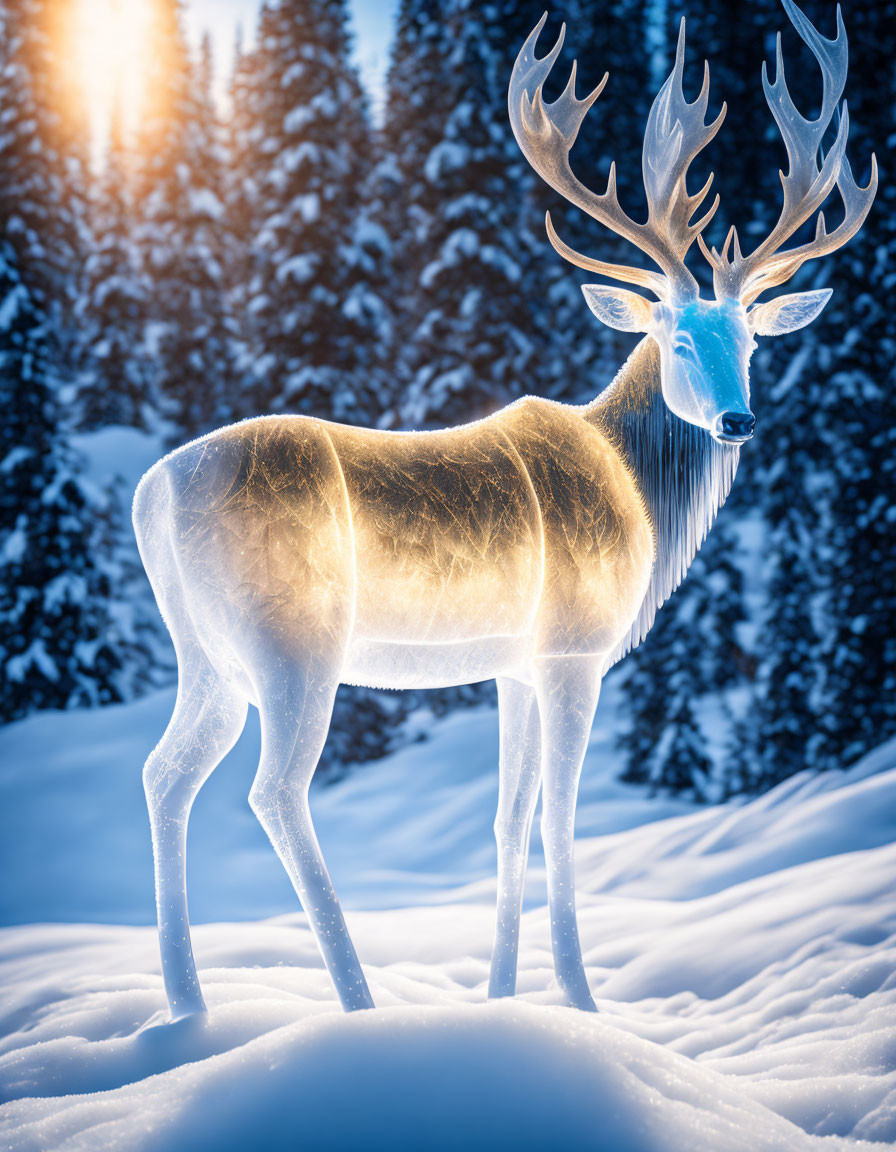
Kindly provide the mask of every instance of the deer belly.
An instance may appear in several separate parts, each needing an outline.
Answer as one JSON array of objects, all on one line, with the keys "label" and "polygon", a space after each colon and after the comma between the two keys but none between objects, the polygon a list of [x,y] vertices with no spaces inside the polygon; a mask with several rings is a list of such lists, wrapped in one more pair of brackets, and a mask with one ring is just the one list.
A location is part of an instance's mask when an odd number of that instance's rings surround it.
[{"label": "deer belly", "polygon": [[403,644],[454,644],[498,637],[520,637],[531,633],[540,593],[540,556],[509,556],[476,562],[460,556],[437,559],[413,555],[407,558],[393,556],[357,564],[355,619],[353,633],[364,640]]},{"label": "deer belly", "polygon": [[356,639],[350,643],[341,677],[342,682],[369,687],[398,689],[405,688],[440,688],[472,683],[504,675],[513,675],[526,680],[532,646],[531,637],[485,637],[472,641],[450,643],[406,644]]}]

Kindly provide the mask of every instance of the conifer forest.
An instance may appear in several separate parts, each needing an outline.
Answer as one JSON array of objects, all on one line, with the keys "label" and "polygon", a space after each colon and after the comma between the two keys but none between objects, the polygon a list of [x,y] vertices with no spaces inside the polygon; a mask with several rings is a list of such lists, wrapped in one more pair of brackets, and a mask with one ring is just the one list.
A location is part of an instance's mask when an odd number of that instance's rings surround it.
[{"label": "conifer forest", "polygon": [[[298,413],[383,429],[431,429],[475,420],[528,393],[581,404],[608,385],[635,341],[594,322],[579,287],[596,279],[561,261],[544,236],[547,208],[566,242],[603,259],[631,263],[625,244],[553,193],[529,168],[514,140],[507,115],[507,86],[515,56],[544,9],[544,0],[400,0],[383,98],[375,103],[357,73],[347,0],[268,0],[245,47],[237,42],[223,100],[209,43],[188,42],[179,0],[154,0],[146,92],[136,125],[112,115],[98,143],[72,71],[67,35],[74,0],[0,0],[0,566],[0,723],[45,710],[101,709],[174,683],[174,655],[141,567],[123,486],[97,482],[86,463],[98,435],[129,428],[156,440],[159,454],[224,424],[264,413]],[[648,791],[711,800],[764,791],[801,770],[846,768],[896,734],[896,180],[889,170],[896,134],[896,0],[848,1],[850,154],[881,163],[880,191],[865,226],[842,252],[801,270],[793,289],[833,288],[831,303],[813,326],[760,344],[750,374],[757,435],[743,449],[735,488],[697,559],[646,640],[614,670],[627,719],[618,744],[618,776]],[[713,169],[722,204],[707,239],[718,246],[733,222],[745,243],[766,233],[778,214],[784,149],[761,90],[761,65],[774,59],[774,31],[783,28],[794,97],[807,114],[821,99],[818,69],[773,0],[557,0],[549,8],[546,42],[566,20],[568,60],[578,56],[580,93],[611,76],[575,147],[572,164],[590,186],[602,189],[615,159],[620,200],[642,219],[641,141],[650,103],[669,71],[681,16],[688,17],[687,95],[695,98],[708,59],[712,110],[727,102],[727,122],[696,165],[695,188]],[[341,687],[321,769],[326,778],[357,770],[426,729],[420,717],[480,705],[495,689],[484,685],[423,693]],[[805,0],[805,13],[827,35],[834,35],[834,4]],[[709,267],[695,257],[692,269],[708,284]]]}]

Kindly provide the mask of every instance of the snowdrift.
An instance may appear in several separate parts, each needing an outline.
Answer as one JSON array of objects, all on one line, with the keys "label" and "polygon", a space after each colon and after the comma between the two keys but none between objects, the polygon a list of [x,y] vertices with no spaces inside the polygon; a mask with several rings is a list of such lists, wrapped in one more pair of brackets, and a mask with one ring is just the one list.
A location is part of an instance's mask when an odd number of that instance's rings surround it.
[{"label": "snowdrift", "polygon": [[[339,1149],[592,1149],[610,1152],[665,1152],[672,1147],[707,1152],[749,1148],[754,1150],[843,1148],[844,1141],[813,1138],[740,1091],[727,1077],[606,1023],[571,1020],[572,1010],[508,1003],[484,1007],[406,1008],[342,1017],[323,1014],[246,1041],[255,1012],[232,1005],[227,1028],[214,1024],[161,1037],[147,1033],[120,1045],[122,1060],[106,1068],[106,1089],[99,1095],[8,1104],[2,1133],[22,1147],[197,1149],[223,1150],[316,1148]],[[107,1085],[114,1067],[138,1080],[115,1091]],[[192,1061],[175,1070],[153,1074],[152,1069],[173,1059],[175,1051]],[[198,1053],[227,1044],[230,1049],[215,1055]]]},{"label": "snowdrift", "polygon": [[[494,886],[491,829],[495,791],[496,722],[491,712],[449,718],[430,739],[313,796],[312,805],[379,1012],[342,1016],[304,919],[297,911],[258,922],[258,911],[295,907],[244,804],[256,736],[249,732],[197,817],[196,891],[233,921],[259,902],[253,922],[200,924],[194,937],[210,1018],[167,1027],[151,913],[145,817],[139,795],[139,762],[171,703],[165,695],[117,710],[31,719],[0,734],[0,811],[11,883],[3,897],[7,919],[21,922],[0,932],[0,1145],[14,1149],[399,1149],[558,1148],[656,1152],[881,1148],[896,1141],[896,743],[841,775],[796,778],[752,803],[701,809],[650,800],[613,782],[608,742],[597,730],[586,766],[577,851],[583,947],[600,1014],[593,1018],[565,1008],[553,981],[541,866],[536,849],[522,939],[517,1001],[486,1004]],[[24,923],[29,919],[103,919],[109,910],[132,925]]]}]

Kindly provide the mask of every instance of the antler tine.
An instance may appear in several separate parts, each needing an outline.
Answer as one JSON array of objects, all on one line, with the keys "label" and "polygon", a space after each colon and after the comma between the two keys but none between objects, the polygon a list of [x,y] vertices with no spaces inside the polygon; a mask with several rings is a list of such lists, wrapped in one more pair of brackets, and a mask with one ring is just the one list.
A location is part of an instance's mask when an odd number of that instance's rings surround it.
[{"label": "antler tine", "polygon": [[725,111],[710,125],[703,123],[708,100],[708,74],[698,99],[691,105],[685,101],[681,86],[684,55],[684,27],[680,36],[675,68],[655,101],[647,127],[642,164],[650,209],[647,224],[636,223],[619,206],[614,163],[611,167],[606,191],[600,195],[583,186],[570,170],[569,155],[585,116],[606,85],[606,74],[596,89],[581,101],[575,95],[576,65],[560,98],[547,105],[543,99],[543,85],[561,49],[566,26],[551,51],[539,60],[535,55],[535,45],[546,20],[546,13],[523,45],[513,70],[509,92],[509,113],[514,134],[529,163],[557,192],[647,254],[663,273],[595,260],[577,253],[559,238],[548,215],[546,221],[549,239],[560,254],[574,264],[609,277],[647,287],[660,298],[697,295],[698,284],[683,262],[688,248],[715,211],[718,200],[698,223],[690,224],[691,217],[709,192],[711,180],[695,196],[688,196],[684,180],[689,163],[719,130]]},{"label": "antler tine", "polygon": [[643,287],[653,292],[660,300],[667,296],[667,283],[662,275],[632,266],[603,262],[579,253],[564,242],[556,232],[551,219],[550,212],[546,212],[545,222],[548,239],[557,252],[568,261],[581,268],[618,280]]},{"label": "antler tine", "polygon": [[[770,81],[765,63],[762,68],[763,91],[785,144],[788,158],[788,172],[780,172],[783,200],[779,219],[765,240],[746,258],[736,251],[730,263],[725,253],[708,252],[701,240],[701,249],[713,267],[716,293],[752,303],[763,290],[788,280],[806,260],[822,256],[845,244],[864,222],[874,197],[877,184],[877,166],[873,156],[870,184],[861,189],[855,182],[845,153],[850,122],[845,102],[840,104],[847,74],[848,54],[846,35],[839,4],[837,10],[837,32],[833,40],[822,36],[792,0],[781,0],[794,27],[814,55],[822,71],[823,88],[821,112],[815,121],[803,117],[793,102],[786,84],[780,32],[776,40],[775,81]],[[793,249],[780,251],[781,245],[818,211],[836,184],[846,209],[843,221],[832,233],[827,232],[821,216],[814,240]],[[821,154],[823,138],[834,117],[838,119],[836,139],[826,155]]]},{"label": "antler tine", "polygon": [[827,233],[824,213],[819,213],[814,239],[800,246],[772,255],[752,279],[744,298],[744,303],[750,304],[766,289],[787,282],[807,260],[818,258],[837,250],[849,241],[862,225],[870,209],[876,191],[878,176],[876,157],[872,153],[870,181],[864,189],[854,180],[849,162],[844,155],[837,184],[845,209],[843,221],[831,232]]},{"label": "antler tine", "polygon": [[686,187],[687,171],[691,162],[715,136],[724,120],[728,108],[724,103],[715,121],[705,124],[709,95],[709,66],[705,62],[702,88],[696,100],[690,103],[684,98],[683,81],[685,43],[685,22],[681,20],[674,68],[654,102],[649,115],[642,152],[642,169],[649,210],[648,225],[664,232],[671,247],[679,252],[682,259],[696,237],[714,215],[719,203],[718,197],[705,215],[693,225],[688,222],[707,195],[713,180],[712,174],[698,194],[688,195]]},{"label": "antler tine", "polygon": [[728,253],[731,248],[733,253],[732,262],[737,263],[743,259],[738,236],[735,226],[731,225],[720,252],[713,246],[711,250],[706,245],[702,235],[698,235],[697,239],[700,250],[713,269],[715,273],[723,274],[728,265]]},{"label": "antler tine", "polygon": [[537,161],[543,151],[537,146],[551,141],[554,129],[560,135],[568,151],[573,145],[585,116],[602,91],[608,79],[607,73],[596,88],[584,99],[578,100],[575,95],[576,62],[574,62],[570,78],[561,96],[550,105],[545,105],[542,94],[543,84],[558,57],[565,39],[566,25],[562,25],[557,41],[547,55],[539,59],[535,55],[535,45],[547,18],[546,12],[522,47],[513,70],[508,95],[509,114],[513,131],[527,160],[541,173],[541,169]]}]

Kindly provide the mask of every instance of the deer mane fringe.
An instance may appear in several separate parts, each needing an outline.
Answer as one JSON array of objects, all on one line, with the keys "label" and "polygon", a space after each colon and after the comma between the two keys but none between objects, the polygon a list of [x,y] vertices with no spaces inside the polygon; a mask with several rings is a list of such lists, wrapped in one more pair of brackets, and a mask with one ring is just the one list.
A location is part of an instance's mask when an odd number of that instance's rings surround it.
[{"label": "deer mane fringe", "polygon": [[609,659],[609,668],[644,640],[660,608],[681,583],[731,489],[739,461],[739,447],[719,444],[708,432],[676,417],[663,400],[658,348],[651,339],[640,344],[609,388],[591,405],[586,417],[600,426],[623,453],[643,499],[653,528],[656,554],[645,598],[627,636]]}]

